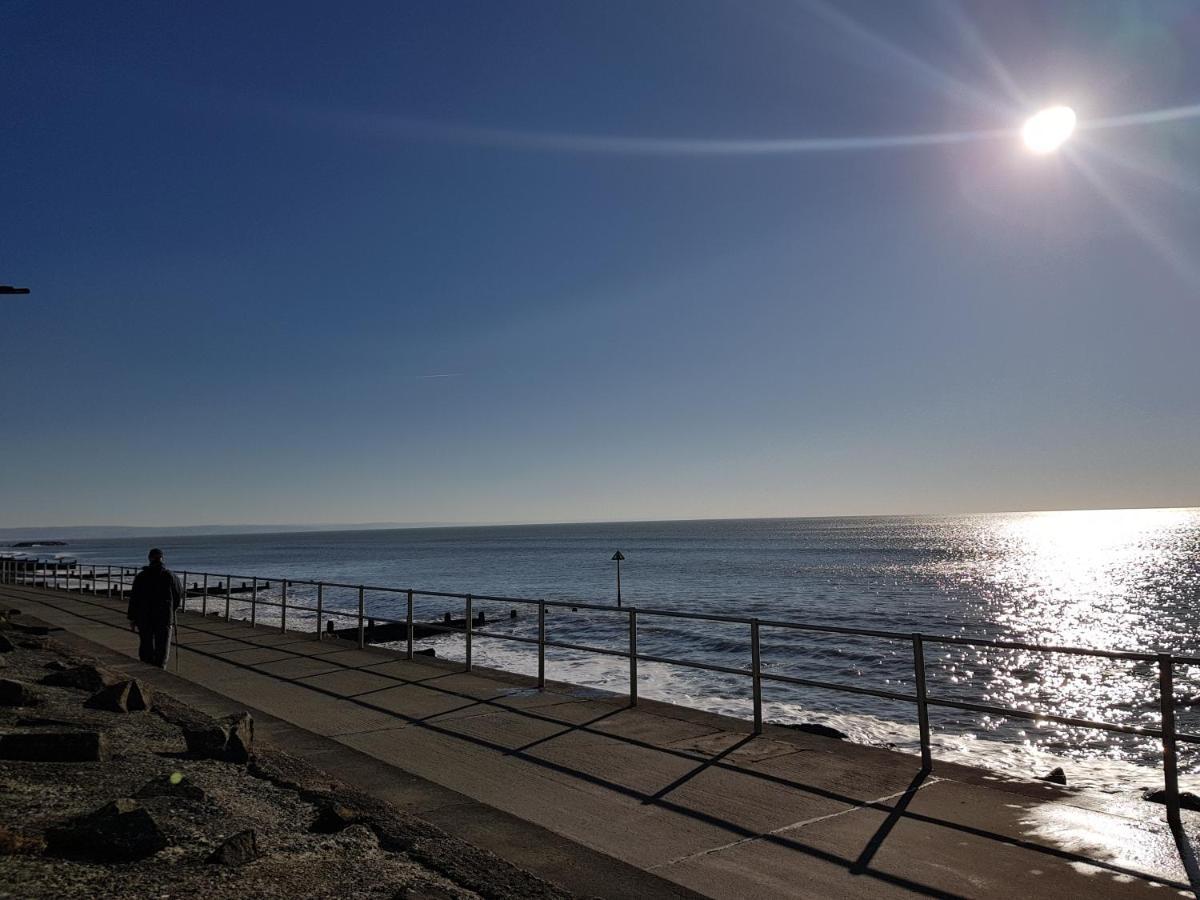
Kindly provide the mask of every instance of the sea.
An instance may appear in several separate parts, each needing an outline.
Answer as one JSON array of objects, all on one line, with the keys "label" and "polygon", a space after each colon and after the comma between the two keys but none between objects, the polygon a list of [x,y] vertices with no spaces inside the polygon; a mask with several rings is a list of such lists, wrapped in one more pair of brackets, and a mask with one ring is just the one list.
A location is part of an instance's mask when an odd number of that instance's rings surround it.
[{"label": "sea", "polygon": [[[754,618],[897,632],[899,640],[762,627],[763,672],[909,694],[914,691],[912,632],[923,633],[930,696],[1145,727],[1160,724],[1158,670],[1153,663],[937,643],[936,636],[1000,638],[1040,644],[1200,655],[1200,508],[930,516],[767,519],[423,528],[78,540],[54,551],[85,563],[142,564],[149,545],[161,546],[172,569],[271,580],[259,596],[277,602],[280,578],[363,585],[368,617],[404,618],[406,589],[604,605],[603,610],[550,606],[545,623],[548,640],[624,651],[628,641],[628,606],[638,609],[638,653],[750,670],[749,626],[655,616],[655,610]],[[1071,784],[1113,793],[1161,785],[1161,746],[1157,740],[1009,716],[932,707],[933,756],[1030,778],[1062,765]],[[916,711],[912,703],[766,681],[763,687],[765,719],[784,724],[820,723],[839,729],[855,742],[919,753]],[[644,660],[638,673],[640,695],[745,718],[752,716],[751,678]],[[553,647],[547,651],[547,677],[589,689],[628,690],[627,659]],[[475,665],[536,674],[536,646],[479,635],[472,641]],[[536,605],[474,599],[490,633],[536,637]],[[1178,665],[1174,676],[1180,730],[1200,734],[1200,666]],[[424,621],[463,616],[462,600],[416,596],[416,617]],[[1200,790],[1200,753],[1185,743],[1179,753],[1183,785]],[[464,638],[458,633],[418,643],[447,659],[463,659]],[[356,610],[356,587],[325,589],[325,609]],[[315,605],[315,587],[290,586],[289,605]],[[287,626],[316,629],[315,614],[291,609]],[[621,610],[617,609],[615,551],[621,551]],[[258,621],[278,621],[278,610],[259,606]],[[230,614],[248,617],[249,604],[235,598]]]}]

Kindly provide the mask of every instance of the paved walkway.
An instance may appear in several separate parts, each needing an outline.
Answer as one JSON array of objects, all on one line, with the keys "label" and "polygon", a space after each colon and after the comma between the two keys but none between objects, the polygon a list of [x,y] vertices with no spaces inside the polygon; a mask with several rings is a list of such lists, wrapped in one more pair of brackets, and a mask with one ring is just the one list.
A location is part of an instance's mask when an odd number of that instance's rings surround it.
[{"label": "paved walkway", "polygon": [[[936,763],[933,774],[921,774],[917,758],[771,727],[757,737],[739,720],[646,700],[631,709],[624,698],[552,682],[541,692],[529,678],[491,671],[464,672],[454,664],[427,658],[407,661],[387,651],[185,613],[180,619],[180,676],[282,725],[268,735],[280,745],[552,880],[600,896],[670,896],[676,885],[710,897],[1128,897],[1192,895],[1172,834],[1140,805],[1126,817],[1095,810],[1086,799],[1047,784],[1010,781],[967,767]],[[4,602],[126,656],[136,656],[136,638],[126,629],[119,601],[3,585]],[[1187,831],[1196,832],[1200,819],[1185,812]],[[538,859],[537,836],[553,851]]]}]

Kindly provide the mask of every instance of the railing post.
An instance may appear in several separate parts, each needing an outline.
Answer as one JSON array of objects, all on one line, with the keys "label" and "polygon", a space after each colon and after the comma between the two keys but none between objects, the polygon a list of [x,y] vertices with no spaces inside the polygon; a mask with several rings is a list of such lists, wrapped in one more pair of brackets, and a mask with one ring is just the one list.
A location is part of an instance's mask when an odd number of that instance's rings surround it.
[{"label": "railing post", "polygon": [[318,581],[317,590],[317,607],[316,638],[319,643],[323,638],[323,634],[322,630],[323,624],[323,583]]},{"label": "railing post", "polygon": [[225,605],[225,613],[224,618],[227,623],[230,619],[230,608],[232,593],[232,577],[226,574],[225,590],[226,588]]},{"label": "railing post", "polygon": [[252,579],[251,615],[251,626],[256,628],[256,614],[257,600],[258,580],[255,575]]},{"label": "railing post", "polygon": [[636,706],[638,702],[637,645],[637,629],[636,608],[630,607],[628,611],[629,645],[629,697],[631,706]]},{"label": "railing post", "polygon": [[118,590],[119,594],[119,599],[123,602],[125,593],[124,589],[125,585],[125,566],[119,566],[119,586]]},{"label": "railing post", "polygon": [[288,583],[287,579],[281,579],[281,602],[280,607],[281,617],[280,632],[285,634],[286,630],[287,594],[287,587]]},{"label": "railing post", "polygon": [[753,618],[751,623],[753,704],[754,726],[754,734],[761,734],[763,729],[762,690],[760,645],[760,626],[758,618]]},{"label": "railing post", "polygon": [[545,689],[545,600],[539,600],[538,619],[538,685],[539,689]]},{"label": "railing post", "polygon": [[470,672],[472,669],[472,642],[473,620],[473,603],[471,594],[466,594],[465,645],[465,655],[466,671]]},{"label": "railing post", "polygon": [[410,588],[407,592],[407,637],[406,658],[412,661],[413,657],[413,592]]},{"label": "railing post", "polygon": [[364,629],[364,588],[361,584],[358,589],[358,616],[357,639],[358,646],[361,650],[365,646]]},{"label": "railing post", "polygon": [[912,633],[915,680],[921,748],[922,766],[924,770],[931,770],[932,764],[930,733],[928,714],[926,675],[923,647],[923,639],[920,633]]},{"label": "railing post", "polygon": [[179,574],[182,587],[182,596],[181,600],[182,608],[185,612],[187,608],[188,590],[187,572],[182,570]]},{"label": "railing post", "polygon": [[1177,831],[1181,826],[1181,820],[1178,775],[1173,666],[1173,657],[1168,653],[1159,653],[1158,657],[1161,728],[1163,735],[1163,761],[1167,812],[1169,825]]},{"label": "railing post", "polygon": [[208,587],[208,574],[204,572],[203,579],[202,608],[202,616],[207,616]]},{"label": "railing post", "polygon": [[112,593],[112,566],[108,564],[106,574],[106,597],[111,599]]},{"label": "railing post", "polygon": [[91,592],[94,596],[98,593],[96,585],[96,567],[94,564],[90,566],[90,572]]}]

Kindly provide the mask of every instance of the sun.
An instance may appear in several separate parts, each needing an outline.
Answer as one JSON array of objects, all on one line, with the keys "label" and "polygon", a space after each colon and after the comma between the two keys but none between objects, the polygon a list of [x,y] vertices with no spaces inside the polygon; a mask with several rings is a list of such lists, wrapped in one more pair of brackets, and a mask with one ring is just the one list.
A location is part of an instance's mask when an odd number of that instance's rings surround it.
[{"label": "sun", "polygon": [[1076,113],[1068,106],[1059,105],[1044,109],[1027,119],[1022,129],[1022,137],[1027,148],[1035,154],[1043,155],[1054,152],[1071,136],[1076,124]]}]

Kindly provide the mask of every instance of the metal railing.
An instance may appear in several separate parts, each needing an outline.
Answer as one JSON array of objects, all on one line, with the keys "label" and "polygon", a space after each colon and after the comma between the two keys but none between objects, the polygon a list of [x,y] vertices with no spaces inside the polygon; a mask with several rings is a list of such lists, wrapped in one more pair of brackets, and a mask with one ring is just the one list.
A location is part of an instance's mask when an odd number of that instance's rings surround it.
[{"label": "metal railing", "polygon": [[[1110,732],[1161,740],[1167,815],[1172,827],[1180,827],[1178,744],[1200,744],[1200,735],[1176,730],[1174,677],[1177,665],[1200,666],[1200,657],[1154,652],[1093,649],[996,639],[900,632],[758,618],[681,612],[670,610],[400,588],[336,582],[181,571],[185,602],[192,591],[199,594],[201,615],[222,614],[209,612],[210,577],[217,581],[211,588],[224,597],[223,619],[230,620],[233,595],[235,578],[250,583],[250,624],[257,625],[259,606],[277,607],[280,611],[279,632],[287,632],[287,610],[316,613],[315,641],[324,639],[323,623],[339,618],[353,622],[358,647],[365,647],[367,622],[405,626],[407,659],[413,659],[414,624],[427,631],[461,634],[465,642],[465,669],[471,672],[473,639],[478,637],[537,645],[537,685],[545,688],[547,647],[627,659],[629,704],[638,703],[638,661],[716,672],[751,679],[754,734],[763,732],[763,682],[770,682],[873,697],[916,705],[923,769],[933,768],[929,710],[930,706]],[[931,644],[1050,653],[1153,664],[1157,667],[1160,728],[1143,727],[929,695],[926,679],[926,646]],[[909,693],[764,671],[761,661],[761,630],[766,628],[897,641],[911,645],[915,693]],[[751,666],[743,668],[641,653],[637,645],[639,616],[747,626]],[[31,585],[114,596],[114,573],[117,597],[124,598],[128,576],[138,573],[138,567],[87,564],[65,569],[55,566],[40,568],[30,560],[1,559],[0,574],[3,583]],[[554,608],[595,611],[627,619],[627,650],[546,639],[546,610]],[[473,614],[475,601],[537,606],[537,638],[479,629]],[[463,626],[414,621],[414,598],[438,598],[464,601]],[[404,596],[406,613],[404,619],[365,614],[365,592]],[[357,609],[330,608],[324,601],[327,588],[357,591]],[[316,587],[316,607],[289,603],[288,586]],[[279,602],[259,598],[259,587],[276,581],[280,586]],[[195,588],[187,588],[188,576],[197,579]]]}]

